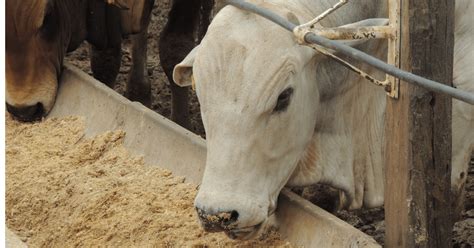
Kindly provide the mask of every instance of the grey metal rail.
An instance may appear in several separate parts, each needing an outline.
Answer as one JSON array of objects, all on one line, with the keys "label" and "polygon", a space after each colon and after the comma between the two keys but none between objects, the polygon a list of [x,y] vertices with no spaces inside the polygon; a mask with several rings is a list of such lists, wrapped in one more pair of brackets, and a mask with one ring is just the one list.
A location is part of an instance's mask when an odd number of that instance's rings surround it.
[{"label": "grey metal rail", "polygon": [[[431,91],[448,95],[461,101],[474,105],[474,94],[457,89],[440,83],[402,70],[361,51],[335,41],[330,40],[312,33],[308,33],[305,37],[306,42],[315,44],[332,49],[349,57],[366,63],[388,74]],[[254,13],[267,19],[292,32],[296,25],[290,22],[284,18],[270,11],[243,0],[225,0],[226,3],[240,9]]]}]

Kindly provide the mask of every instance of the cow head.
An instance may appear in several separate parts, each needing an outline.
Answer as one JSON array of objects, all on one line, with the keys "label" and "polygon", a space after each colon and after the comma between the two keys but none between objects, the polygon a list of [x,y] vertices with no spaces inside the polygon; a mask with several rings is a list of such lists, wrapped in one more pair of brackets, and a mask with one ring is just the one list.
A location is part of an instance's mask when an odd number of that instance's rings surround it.
[{"label": "cow head", "polygon": [[[175,67],[174,78],[176,83],[183,86],[195,83],[207,139],[207,159],[203,180],[195,201],[195,206],[202,225],[208,231],[225,231],[230,238],[247,239],[257,236],[276,209],[277,198],[281,190],[291,177],[310,142],[315,128],[316,114],[320,93],[316,81],[316,66],[324,58],[309,48],[298,45],[290,32],[260,17],[231,7],[226,7],[216,16],[200,46],[194,49],[183,62]],[[281,15],[294,22],[298,21],[295,16],[287,11],[280,11]]]},{"label": "cow head", "polygon": [[[147,19],[154,0],[144,1],[122,0],[106,0],[111,4],[116,5],[109,8],[104,0],[88,0],[84,1],[70,0],[6,0],[6,102],[8,111],[21,121],[33,121],[41,118],[51,110],[54,104],[58,87],[58,82],[66,52],[74,50],[86,39],[92,44],[101,49],[106,48],[110,42],[110,37],[118,37],[122,34],[111,34],[112,30],[121,32],[120,28],[109,29],[110,25],[122,26],[126,33],[139,32],[144,24],[142,20]],[[116,6],[120,8],[133,8],[128,10],[119,10]],[[113,19],[112,15],[119,17]]]},{"label": "cow head", "polygon": [[57,83],[62,61],[65,51],[62,37],[60,36],[63,17],[58,10],[58,6],[54,1],[42,0],[34,1],[30,0],[26,1],[6,0],[6,99],[8,111],[20,120],[29,121],[39,119],[51,109],[54,103],[57,89]]}]

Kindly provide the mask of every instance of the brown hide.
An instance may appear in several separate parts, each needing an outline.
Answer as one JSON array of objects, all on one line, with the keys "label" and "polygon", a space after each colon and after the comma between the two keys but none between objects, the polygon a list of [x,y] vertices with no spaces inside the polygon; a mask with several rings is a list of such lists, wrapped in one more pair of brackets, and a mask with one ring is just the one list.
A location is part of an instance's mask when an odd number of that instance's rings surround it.
[{"label": "brown hide", "polygon": [[104,0],[109,4],[114,5],[120,8],[120,9],[124,9],[126,10],[130,9],[130,7],[131,1],[125,0]]},{"label": "brown hide", "polygon": [[[74,50],[85,40],[97,47],[103,49],[112,46],[120,46],[121,36],[124,34],[120,24],[125,16],[118,7],[108,5],[102,0],[6,0],[6,98],[8,110],[21,120],[30,121],[38,119],[49,112],[54,104],[63,60],[66,52]],[[122,11],[133,20],[141,20],[150,14],[153,0],[135,1],[143,4],[132,4],[130,9]],[[13,111],[32,107],[33,106],[42,106],[41,113],[33,110],[30,114],[18,115],[19,111]],[[142,20],[137,24],[128,24],[132,31],[141,30]],[[137,13],[137,17],[132,16]]]},{"label": "brown hide", "polygon": [[[64,27],[63,22],[58,22],[59,18],[67,22],[69,17],[65,17],[61,16],[61,10],[64,6],[48,0],[28,0],[24,1],[8,0],[6,2],[6,98],[9,109],[15,108],[20,109],[40,104],[44,108],[45,112],[49,111],[54,103],[57,87],[57,78],[59,74],[65,50],[60,48],[65,46],[64,42],[72,32],[64,32]],[[41,118],[41,114],[33,116],[31,120]],[[30,120],[27,116],[20,116],[25,120]]]},{"label": "brown hide", "polygon": [[126,0],[128,8],[127,10],[121,10],[121,18],[122,32],[126,34],[135,34],[141,32],[147,24],[149,22],[150,16],[154,1],[146,0]]},{"label": "brown hide", "polygon": [[121,20],[122,32],[125,34],[136,34],[141,32],[147,26],[150,16],[152,7],[153,7],[154,0],[105,0],[106,3],[113,5],[121,9]]}]

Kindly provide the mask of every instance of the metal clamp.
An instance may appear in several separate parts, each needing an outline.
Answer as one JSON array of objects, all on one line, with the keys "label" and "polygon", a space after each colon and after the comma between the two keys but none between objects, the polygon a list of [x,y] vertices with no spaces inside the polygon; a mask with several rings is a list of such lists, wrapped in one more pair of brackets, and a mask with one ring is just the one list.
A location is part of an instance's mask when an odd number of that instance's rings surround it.
[{"label": "metal clamp", "polygon": [[304,24],[302,24],[298,26],[293,29],[293,34],[295,35],[297,42],[301,45],[308,45],[310,44],[306,42],[305,38],[306,34],[310,32],[314,29],[316,24],[318,23],[327,16],[333,12],[349,2],[349,0],[340,0],[339,2],[312,20]]},{"label": "metal clamp", "polygon": [[399,1],[393,0],[389,0],[390,9],[389,26],[377,26],[349,28],[345,27],[328,28],[322,27],[316,27],[316,24],[335,11],[349,2],[349,0],[340,0],[339,2],[309,22],[295,27],[293,33],[297,42],[301,45],[308,46],[325,55],[334,59],[351,70],[355,72],[369,81],[379,86],[383,86],[388,95],[393,98],[398,98],[399,80],[393,76],[387,75],[384,81],[379,80],[341,58],[337,56],[329,50],[320,46],[307,42],[305,38],[308,33],[312,33],[333,40],[357,40],[380,39],[388,39],[388,63],[399,68],[399,58],[397,55],[400,48],[398,34],[400,25],[398,15],[400,8]]}]

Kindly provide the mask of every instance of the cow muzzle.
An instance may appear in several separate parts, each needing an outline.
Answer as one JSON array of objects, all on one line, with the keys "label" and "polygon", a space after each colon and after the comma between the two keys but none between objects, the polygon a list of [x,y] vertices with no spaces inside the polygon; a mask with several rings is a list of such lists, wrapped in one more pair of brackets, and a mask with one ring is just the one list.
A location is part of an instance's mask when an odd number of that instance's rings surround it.
[{"label": "cow muzzle", "polygon": [[201,209],[196,208],[201,225],[206,232],[224,232],[229,237],[233,239],[240,239],[244,240],[252,238],[258,234],[263,225],[264,221],[263,221],[258,224],[246,227],[239,227],[239,216],[238,212],[234,210],[227,212],[207,212]]},{"label": "cow muzzle", "polygon": [[41,120],[41,119],[46,113],[42,103],[37,103],[33,105],[27,106],[14,106],[7,103],[6,105],[8,112],[10,112],[13,116],[15,118],[21,121],[29,122],[34,121]]},{"label": "cow muzzle", "polygon": [[229,237],[233,239],[245,240],[254,238],[258,236],[264,228],[270,213],[273,213],[273,208],[268,207],[274,205],[255,195],[239,193],[229,194],[225,194],[211,190],[203,190],[202,187],[195,200],[195,206],[201,225],[206,232],[224,232]]},{"label": "cow muzzle", "polygon": [[215,213],[211,212],[207,212],[199,208],[196,208],[197,213],[202,226],[205,231],[210,232],[219,232],[235,228],[238,221],[239,216],[238,212],[234,210],[229,212],[217,212]]}]

